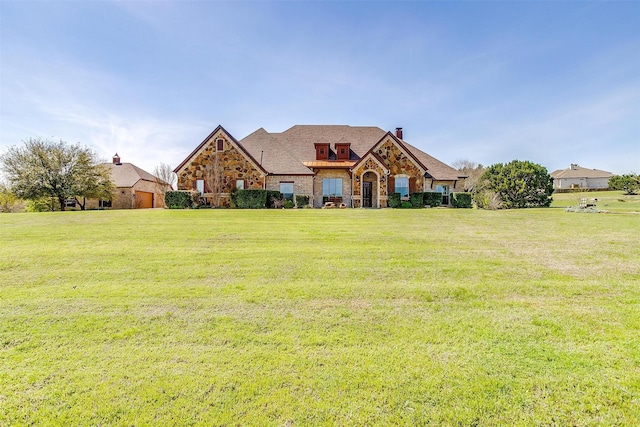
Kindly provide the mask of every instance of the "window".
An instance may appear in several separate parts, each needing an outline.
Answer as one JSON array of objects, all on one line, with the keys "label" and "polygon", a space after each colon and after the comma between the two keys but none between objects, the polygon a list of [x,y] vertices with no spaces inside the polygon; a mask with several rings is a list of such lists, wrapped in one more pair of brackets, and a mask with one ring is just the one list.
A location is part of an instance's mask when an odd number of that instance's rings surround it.
[{"label": "window", "polygon": [[408,197],[409,195],[409,178],[405,177],[396,177],[395,180],[395,192],[400,194],[401,197]]},{"label": "window", "polygon": [[202,194],[204,193],[204,180],[202,179],[197,179],[196,182],[196,190]]},{"label": "window", "polygon": [[349,160],[350,144],[336,144],[337,158],[337,160]]},{"label": "window", "polygon": [[224,140],[220,138],[216,140],[217,147],[217,151],[223,151],[224,149]]},{"label": "window", "polygon": [[323,181],[323,197],[342,197],[342,178],[324,178]]},{"label": "window", "polygon": [[236,188],[240,190],[244,190],[245,188],[245,181],[242,179],[237,179],[236,182]]},{"label": "window", "polygon": [[280,191],[283,195],[286,200],[290,200],[293,201],[294,191],[294,183],[292,182],[281,182],[280,185]]},{"label": "window", "polygon": [[438,192],[442,194],[442,204],[444,205],[448,205],[449,203],[449,198],[450,190],[448,185],[437,185],[436,188],[436,192]]},{"label": "window", "polygon": [[329,144],[315,144],[316,152],[316,160],[328,160],[329,156]]},{"label": "window", "polygon": [[112,206],[112,201],[110,200],[99,200],[99,208],[111,208]]}]

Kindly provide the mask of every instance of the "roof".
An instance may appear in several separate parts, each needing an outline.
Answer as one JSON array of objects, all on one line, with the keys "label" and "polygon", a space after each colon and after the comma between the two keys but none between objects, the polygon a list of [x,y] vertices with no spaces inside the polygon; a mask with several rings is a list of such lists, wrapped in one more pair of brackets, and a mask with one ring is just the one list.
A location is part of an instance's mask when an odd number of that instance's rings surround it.
[{"label": "roof", "polygon": [[102,165],[110,171],[112,180],[116,187],[125,187],[123,188],[133,187],[138,181],[143,180],[152,182],[156,182],[156,177],[140,168],[130,163],[112,164],[114,163],[106,163]]},{"label": "roof", "polygon": [[[331,167],[346,167],[348,162],[342,161],[316,161],[315,144],[329,144],[331,148],[338,144],[350,144],[350,154],[349,163],[354,164],[388,135],[396,138],[392,134],[377,127],[338,125],[296,125],[280,133],[270,133],[261,128],[239,141],[239,144],[271,174],[286,175],[314,174],[310,168]],[[396,139],[433,178],[443,180],[458,180],[463,174],[402,140]],[[335,159],[335,153],[331,152],[328,158]]]},{"label": "roof", "polygon": [[581,167],[577,165],[572,165],[569,168],[555,171],[550,174],[551,177],[555,179],[597,178],[609,178],[614,175],[610,172],[596,169],[590,169]]}]

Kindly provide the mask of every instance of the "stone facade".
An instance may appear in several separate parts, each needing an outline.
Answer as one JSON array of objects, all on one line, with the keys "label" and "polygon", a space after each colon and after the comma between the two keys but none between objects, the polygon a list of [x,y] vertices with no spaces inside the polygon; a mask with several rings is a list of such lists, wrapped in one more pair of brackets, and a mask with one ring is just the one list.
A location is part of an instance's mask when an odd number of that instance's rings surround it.
[{"label": "stone facade", "polygon": [[[237,180],[244,180],[244,189],[263,189],[265,185],[265,174],[255,166],[247,156],[239,150],[224,132],[220,131],[213,135],[178,175],[178,189],[196,189],[197,180],[204,180],[204,192],[202,196],[210,203],[220,206],[229,206],[230,201],[229,196],[230,191],[236,187]],[[218,150],[218,143],[222,144],[222,150]]]},{"label": "stone facade", "polygon": [[[270,133],[261,128],[238,142],[219,125],[175,170],[178,176],[178,189],[185,190],[201,188],[204,182],[204,197],[216,200],[216,205],[229,205],[229,191],[235,188],[238,180],[243,179],[244,189],[264,189],[280,191],[282,182],[293,183],[293,195],[308,195],[311,206],[321,208],[324,204],[323,184],[325,179],[341,179],[342,193],[334,192],[332,202],[340,202],[350,207],[387,207],[389,194],[395,192],[401,178],[403,187],[408,184],[408,192],[436,191],[436,186],[443,185],[444,195],[463,188],[464,180],[457,171],[405,142],[397,129],[396,136],[373,127],[327,126],[296,126],[282,133]],[[317,151],[317,145],[327,146],[338,154],[338,147],[349,146],[351,151],[342,157]],[[217,172],[218,179],[212,178],[212,170]],[[431,174],[441,179],[436,181],[430,178]],[[321,145],[317,141],[328,141]],[[332,181],[331,186],[339,183]]]},{"label": "stone facade", "polygon": [[362,182],[372,182],[372,207],[387,207],[388,194],[395,191],[394,177],[400,176],[409,178],[411,183],[411,191],[418,192],[423,191],[424,179],[424,172],[415,162],[393,139],[389,137],[373,150],[376,156],[369,154],[354,170],[354,207],[363,207]]}]

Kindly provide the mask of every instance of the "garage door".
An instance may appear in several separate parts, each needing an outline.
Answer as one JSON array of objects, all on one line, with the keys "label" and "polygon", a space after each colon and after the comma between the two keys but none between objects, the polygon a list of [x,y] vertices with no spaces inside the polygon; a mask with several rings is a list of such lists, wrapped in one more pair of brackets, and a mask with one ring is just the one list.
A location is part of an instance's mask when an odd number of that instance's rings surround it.
[{"label": "garage door", "polygon": [[153,206],[153,193],[147,192],[136,191],[135,194],[135,208],[152,208]]}]

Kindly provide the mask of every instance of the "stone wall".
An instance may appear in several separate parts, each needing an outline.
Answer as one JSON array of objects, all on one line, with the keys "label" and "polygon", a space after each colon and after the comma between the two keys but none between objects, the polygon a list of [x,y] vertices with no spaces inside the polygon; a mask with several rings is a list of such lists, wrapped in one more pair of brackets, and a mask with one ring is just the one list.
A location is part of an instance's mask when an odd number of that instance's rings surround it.
[{"label": "stone wall", "polygon": [[[236,185],[236,180],[245,180],[245,189],[263,189],[265,184],[265,174],[257,168],[253,164],[233,143],[224,132],[220,131],[214,135],[210,139],[178,174],[178,190],[185,190],[195,189],[197,180],[202,179],[205,183],[205,193],[202,195],[214,204],[225,206],[229,204],[228,194]],[[217,151],[217,139],[223,139],[223,150]]]},{"label": "stone wall", "polygon": [[[424,179],[422,170],[416,165],[415,161],[406,154],[400,148],[393,140],[389,138],[375,151],[388,168],[391,176],[400,175],[407,175],[410,177],[415,178],[415,191],[419,192],[423,191],[423,183]],[[389,188],[388,191],[392,193],[395,189]]]}]

